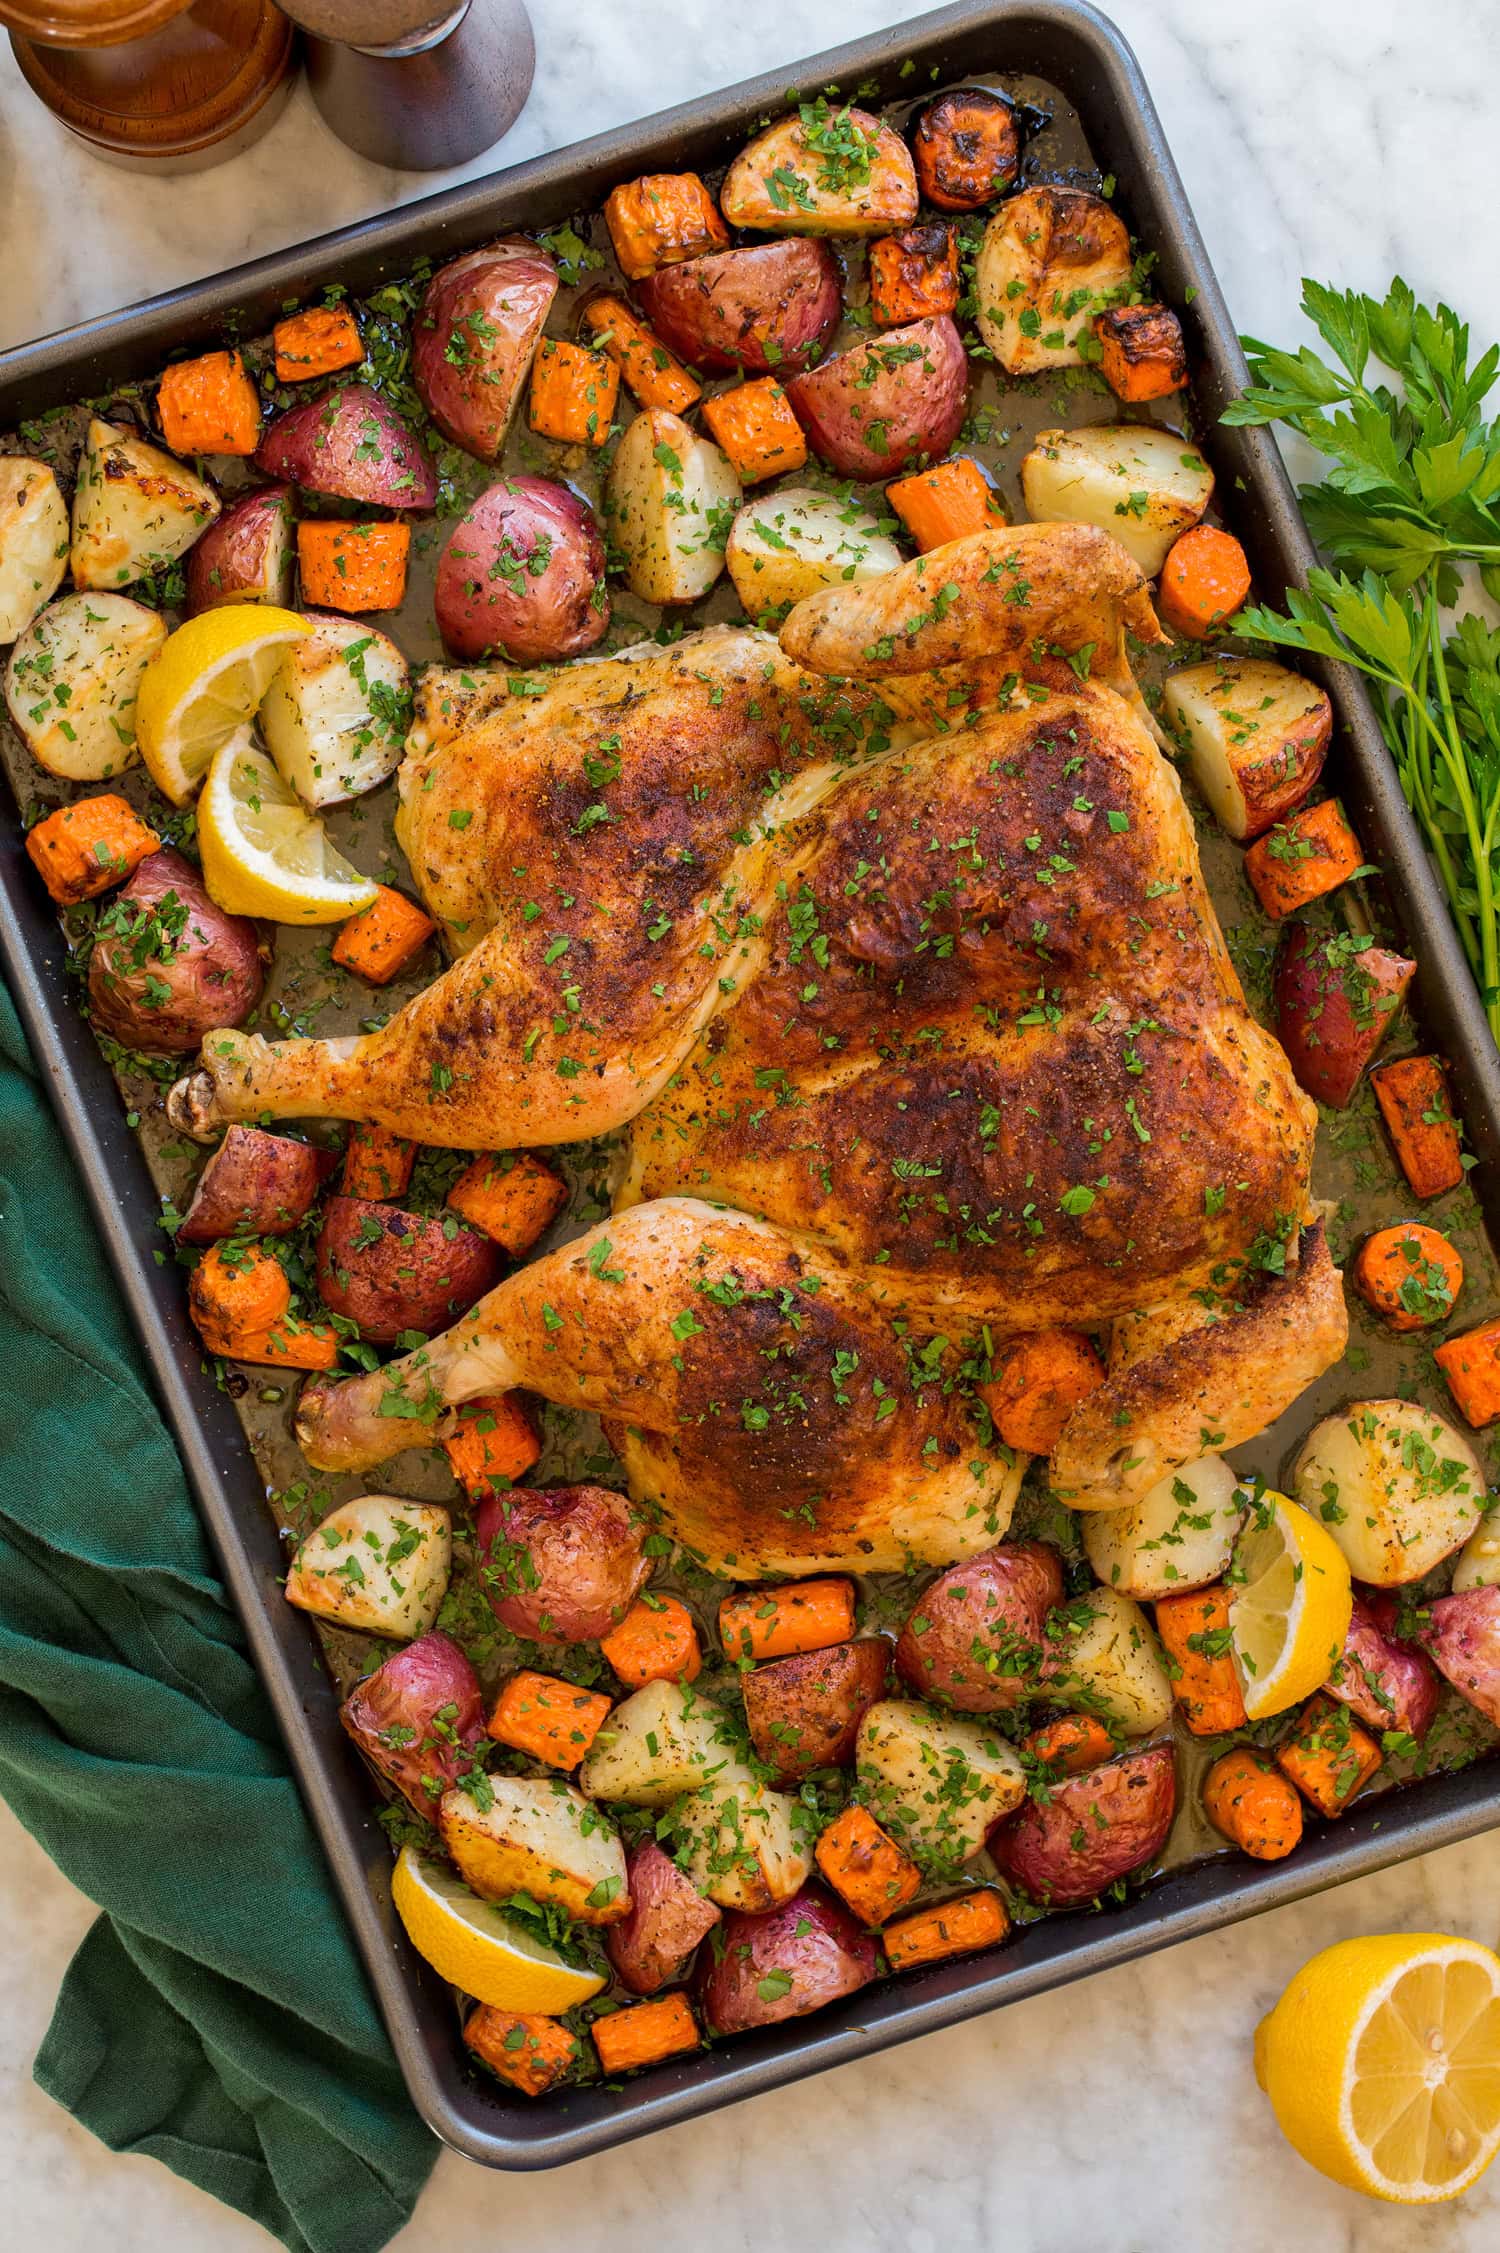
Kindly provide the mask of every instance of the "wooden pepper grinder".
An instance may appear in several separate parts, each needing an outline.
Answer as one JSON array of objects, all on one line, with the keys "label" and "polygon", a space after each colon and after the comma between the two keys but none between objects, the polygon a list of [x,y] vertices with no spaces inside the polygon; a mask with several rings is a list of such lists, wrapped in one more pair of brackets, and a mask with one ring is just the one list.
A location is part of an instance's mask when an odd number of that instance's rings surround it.
[{"label": "wooden pepper grinder", "polygon": [[535,71],[533,30],[523,0],[340,0],[287,0],[288,11],[306,34],[307,71],[313,98],[326,123],[344,143],[373,161],[399,169],[434,170],[465,162],[500,140],[525,104]]},{"label": "wooden pepper grinder", "polygon": [[201,169],[237,153],[261,135],[275,119],[293,83],[295,41],[292,25],[270,0],[0,0],[0,22],[7,26],[18,65],[31,90],[99,156],[135,169],[171,173]]}]

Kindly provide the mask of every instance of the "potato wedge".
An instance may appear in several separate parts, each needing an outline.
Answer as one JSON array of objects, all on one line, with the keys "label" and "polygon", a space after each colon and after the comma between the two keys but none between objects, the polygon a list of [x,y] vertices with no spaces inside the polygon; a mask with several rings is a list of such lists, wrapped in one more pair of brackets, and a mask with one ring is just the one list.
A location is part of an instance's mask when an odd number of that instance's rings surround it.
[{"label": "potato wedge", "polygon": [[67,510],[53,472],[46,464],[21,456],[0,456],[0,643],[14,642],[30,625],[60,583],[68,563],[69,531]]},{"label": "potato wedge", "polygon": [[1004,202],[988,222],[976,262],[977,323],[985,343],[1008,374],[1021,375],[1082,362],[1081,339],[1089,333],[1094,316],[1129,288],[1132,266],[1129,236],[1123,223],[1104,200],[1081,189],[1041,184]]},{"label": "potato wedge", "polygon": [[451,1526],[446,1509],[374,1492],[338,1506],[300,1543],[284,1586],[287,1601],[338,1626],[405,1639],[415,1638],[433,1627],[447,1587],[451,1566]]},{"label": "potato wedge", "polygon": [[1321,1420],[1298,1454],[1291,1481],[1294,1498],[1323,1522],[1343,1552],[1356,1579],[1374,1587],[1395,1587],[1420,1579],[1479,1530],[1485,1513],[1486,1481],[1472,1446],[1457,1430],[1419,1403],[1392,1398],[1356,1402],[1347,1411]]},{"label": "potato wedge", "polygon": [[1060,1702],[1078,1705],[1118,1724],[1126,1736],[1145,1736],[1166,1725],[1172,1714],[1172,1692],[1157,1635],[1138,1603],[1113,1589],[1100,1587],[1075,1600],[1056,1616],[1049,1671]]},{"label": "potato wedge", "polygon": [[90,423],[73,498],[71,533],[71,567],[75,588],[88,589],[121,588],[181,557],[220,513],[220,501],[210,486],[171,455],[139,438],[132,430],[94,418]]},{"label": "potato wedge", "polygon": [[309,612],[312,631],[286,649],[258,714],[259,727],[278,770],[307,806],[317,809],[357,797],[383,783],[400,763],[410,711],[409,673],[404,657],[388,636],[362,621]]},{"label": "potato wedge", "polygon": [[485,1900],[504,1900],[518,1893],[560,1904],[576,1922],[603,1926],[626,1918],[631,1908],[624,1851],[620,1840],[586,1799],[562,1779],[492,1775],[487,1776],[484,1807],[461,1786],[445,1793],[439,1807],[439,1826],[445,1843],[466,1883]]},{"label": "potato wedge", "polygon": [[983,1722],[942,1713],[914,1699],[885,1699],[868,1709],[860,1726],[855,1765],[870,1810],[882,1827],[924,1868],[938,1874],[954,1872],[981,1850],[990,1827],[1026,1797],[1024,1766],[1013,1747]]},{"label": "potato wedge", "polygon": [[1500,1584],[1500,1503],[1487,1510],[1466,1542],[1455,1567],[1451,1585],[1452,1593],[1462,1593],[1481,1586]]},{"label": "potato wedge", "polygon": [[1321,772],[1332,735],[1332,708],[1327,694],[1314,683],[1272,661],[1233,657],[1187,667],[1172,674],[1164,685],[1164,710],[1168,725],[1186,748],[1193,777],[1223,829],[1236,842],[1253,842],[1307,798]]},{"label": "potato wedge", "polygon": [[720,205],[730,225],[764,233],[853,237],[880,234],[909,226],[917,215],[919,196],[913,160],[902,138],[869,113],[847,105],[835,109],[821,96],[759,134],[731,165],[720,192]]},{"label": "potato wedge", "polygon": [[808,487],[785,487],[746,504],[735,517],[725,552],[729,573],[744,609],[753,616],[793,603],[830,585],[865,581],[897,567],[905,560],[895,541],[882,533],[876,520],[855,502]]},{"label": "potato wedge", "polygon": [[1143,1602],[1217,1581],[1228,1566],[1249,1499],[1223,1458],[1210,1454],[1162,1479],[1135,1503],[1122,1509],[1082,1513],[1080,1522],[1083,1544],[1091,1567],[1102,1585]]},{"label": "potato wedge", "polygon": [[1190,440],[1151,425],[1095,425],[1074,431],[1041,431],[1021,467],[1024,505],[1035,522],[1083,522],[1113,535],[1148,578],[1157,576],[1174,541],[1203,516],[1213,493],[1213,473]]},{"label": "potato wedge", "polygon": [[696,1791],[730,1764],[733,1749],[720,1710],[679,1682],[662,1680],[650,1682],[617,1705],[599,1730],[579,1772],[579,1785],[591,1797],[642,1806],[661,1806],[684,1793]]},{"label": "potato wedge", "polygon": [[124,596],[69,594],[44,609],[15,644],[6,673],[6,701],[19,734],[41,766],[69,780],[95,782],[118,775],[138,761],[134,722],[135,698],[147,663],[166,641],[166,622],[154,611]]},{"label": "potato wedge", "polygon": [[811,1839],[806,1813],[796,1798],[763,1785],[749,1768],[730,1760],[712,1782],[681,1801],[674,1818],[678,1834],[688,1849],[688,1871],[699,1891],[723,1909],[762,1914],[796,1894],[812,1870]]},{"label": "potato wedge", "polygon": [[631,591],[646,600],[666,604],[693,602],[707,593],[725,566],[724,550],[732,517],[743,496],[739,480],[721,449],[696,435],[684,420],[667,410],[653,409],[637,414],[620,441],[606,486],[603,508],[606,529],[626,558],[626,579]]}]

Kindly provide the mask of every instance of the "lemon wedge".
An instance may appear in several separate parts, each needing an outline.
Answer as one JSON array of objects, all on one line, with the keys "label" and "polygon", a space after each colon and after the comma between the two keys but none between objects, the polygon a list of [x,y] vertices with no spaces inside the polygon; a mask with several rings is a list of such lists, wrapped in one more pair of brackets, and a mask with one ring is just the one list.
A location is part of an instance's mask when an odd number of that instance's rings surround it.
[{"label": "lemon wedge", "polygon": [[1253,1721],[1280,1713],[1308,1697],[1325,1683],[1343,1650],[1353,1609],[1349,1564],[1328,1531],[1304,1509],[1278,1493],[1267,1490],[1255,1508],[1236,1550],[1237,1590],[1229,1609],[1230,1640],[1248,1718]]},{"label": "lemon wedge", "polygon": [[415,1949],[448,1981],[480,2001],[507,2010],[555,2016],[599,1993],[606,1982],[600,1975],[569,1964],[496,1905],[480,1899],[446,1865],[420,1854],[409,1844],[403,1847],[393,1875],[393,1901]]},{"label": "lemon wedge", "polygon": [[1337,1943],[1305,1963],[1255,2033],[1255,2070],[1284,2134],[1310,2165],[1345,2186],[1397,2204],[1431,2203],[1456,2198],[1484,2172],[1500,2147],[1500,1956],[1476,1942],[1430,1934],[1365,1936]]},{"label": "lemon wedge", "polygon": [[300,925],[342,920],[374,902],[379,886],[361,874],[333,845],[319,819],[304,808],[265,752],[231,739],[215,755],[198,805],[197,832],[205,885],[211,897],[225,910]]},{"label": "lemon wedge", "polygon": [[287,646],[310,631],[306,621],[293,612],[268,605],[235,604],[213,609],[186,622],[171,634],[147,666],[137,694],[135,718],[137,742],[147,768],[159,788],[177,806],[189,804],[217,752],[228,743],[248,744],[250,723],[268,689]]}]

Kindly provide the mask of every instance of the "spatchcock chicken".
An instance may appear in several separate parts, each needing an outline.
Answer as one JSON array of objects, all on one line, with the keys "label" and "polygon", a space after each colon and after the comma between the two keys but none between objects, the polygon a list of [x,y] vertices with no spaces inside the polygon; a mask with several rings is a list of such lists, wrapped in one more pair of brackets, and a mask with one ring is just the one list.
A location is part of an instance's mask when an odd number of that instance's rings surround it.
[{"label": "spatchcock chicken", "polygon": [[171,1102],[190,1132],[269,1115],[369,1120],[427,1144],[495,1150],[624,1135],[612,1218],[508,1277],[445,1334],[379,1372],[307,1388],[297,1418],[304,1453],[324,1470],[372,1469],[411,1432],[390,1395],[433,1412],[512,1384],[601,1416],[637,1499],[724,1575],[954,1562],[1006,1533],[1025,1464],[998,1440],[983,1400],[992,1350],[1059,1322],[1107,1337],[1107,1379],[1068,1417],[1047,1471],[1073,1507],[1121,1507],[1184,1462],[1256,1435],[1344,1350],[1343,1292],[1308,1192],[1315,1114],[1276,1041],[1251,1018],[1202,881],[1192,819],[1129,671],[1126,642],[1161,639],[1141,574],[1117,542],[1081,525],[986,530],[862,584],[830,587],[795,606],[778,635],[726,627],[567,666],[538,694],[510,695],[506,673],[429,679],[401,773],[398,836],[455,960],[378,1033],[282,1042],[219,1031]]}]

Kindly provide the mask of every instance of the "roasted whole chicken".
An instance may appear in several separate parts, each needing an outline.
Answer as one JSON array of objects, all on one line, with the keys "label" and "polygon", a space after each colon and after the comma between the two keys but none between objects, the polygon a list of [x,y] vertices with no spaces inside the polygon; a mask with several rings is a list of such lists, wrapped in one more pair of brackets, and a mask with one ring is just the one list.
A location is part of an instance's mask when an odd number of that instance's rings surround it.
[{"label": "roasted whole chicken", "polygon": [[505,673],[429,679],[401,773],[398,830],[418,887],[456,957],[448,971],[374,1035],[284,1042],[219,1031],[171,1099],[174,1118],[193,1133],[267,1115],[368,1119],[427,1144],[496,1150],[624,1133],[613,1218],[506,1279],[449,1331],[393,1367],[304,1394],[298,1436],[315,1466],[367,1470],[408,1434],[391,1394],[434,1411],[507,1384],[601,1414],[641,1501],[723,1574],[953,1561],[1004,1534],[1025,1463],[1000,1444],[981,1405],[989,1343],[1060,1323],[1109,1334],[1107,1381],[1068,1418],[1049,1464],[1053,1486],[1075,1507],[1122,1506],[1185,1461],[1254,1436],[1344,1350],[1342,1289],[1308,1197],[1315,1112],[1276,1041],[1251,1018],[1202,882],[1192,820],[1129,672],[1126,641],[1160,638],[1140,572],[1109,536],[1081,526],[1033,525],[978,533],[864,584],[829,588],[794,607],[778,637],[727,627],[566,667],[538,694],[512,695]]}]

